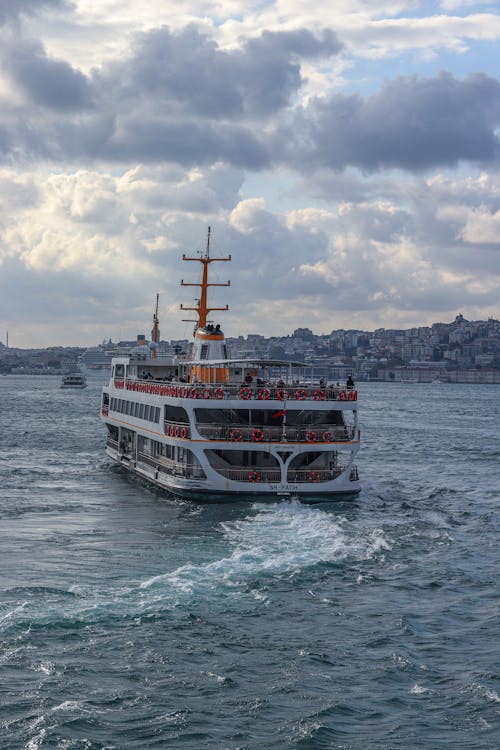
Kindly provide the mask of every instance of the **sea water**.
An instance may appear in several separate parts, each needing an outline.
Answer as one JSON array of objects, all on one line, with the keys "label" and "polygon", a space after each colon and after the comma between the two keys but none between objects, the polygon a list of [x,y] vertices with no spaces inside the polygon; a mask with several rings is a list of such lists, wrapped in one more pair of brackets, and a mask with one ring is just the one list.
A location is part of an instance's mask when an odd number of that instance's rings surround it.
[{"label": "sea water", "polygon": [[312,506],[293,501],[201,505],[164,494],[111,464],[104,453],[105,431],[97,415],[103,378],[91,376],[86,391],[60,390],[59,378],[0,376],[0,670],[0,746],[1,750],[171,748],[233,750],[432,750],[436,748],[496,750],[500,747],[499,530],[500,387],[491,385],[359,384],[363,447],[357,459],[363,491],[354,499]]}]

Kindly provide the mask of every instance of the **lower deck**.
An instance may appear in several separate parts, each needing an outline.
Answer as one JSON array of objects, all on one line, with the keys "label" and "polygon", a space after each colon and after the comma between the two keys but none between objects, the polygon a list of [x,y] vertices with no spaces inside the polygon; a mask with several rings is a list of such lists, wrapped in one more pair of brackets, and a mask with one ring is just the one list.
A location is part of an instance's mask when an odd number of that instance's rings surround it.
[{"label": "lower deck", "polygon": [[360,490],[357,468],[353,463],[354,451],[341,451],[333,447],[311,445],[306,448],[292,445],[227,444],[214,447],[209,444],[193,444],[189,439],[157,440],[132,430],[107,423],[108,432],[106,449],[109,456],[122,465],[160,486],[183,496],[199,496],[208,499],[208,493],[215,496],[236,494],[277,496],[284,495],[326,497],[337,494],[354,494]]}]

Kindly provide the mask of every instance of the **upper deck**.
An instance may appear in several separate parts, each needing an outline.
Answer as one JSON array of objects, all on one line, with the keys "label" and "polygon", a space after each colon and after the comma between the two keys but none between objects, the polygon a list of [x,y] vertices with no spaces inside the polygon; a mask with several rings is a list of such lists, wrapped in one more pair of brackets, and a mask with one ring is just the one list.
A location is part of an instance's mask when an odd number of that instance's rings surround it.
[{"label": "upper deck", "polygon": [[[203,372],[206,378],[193,377],[194,365],[199,363],[180,358],[158,359],[146,359],[118,358],[113,360],[110,381],[114,388],[166,397],[203,400],[255,400],[264,402],[270,400],[308,402],[357,401],[357,391],[352,384],[328,383],[322,379],[314,378],[314,369],[301,363],[278,360],[229,360],[203,361]],[[220,372],[222,367],[228,373],[224,382],[219,382],[210,373]]]}]

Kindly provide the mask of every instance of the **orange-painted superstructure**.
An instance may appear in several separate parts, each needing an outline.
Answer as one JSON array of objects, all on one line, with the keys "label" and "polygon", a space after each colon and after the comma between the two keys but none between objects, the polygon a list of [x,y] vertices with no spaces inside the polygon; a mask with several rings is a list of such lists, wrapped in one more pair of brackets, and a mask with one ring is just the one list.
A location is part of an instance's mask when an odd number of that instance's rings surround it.
[{"label": "orange-painted superstructure", "polygon": [[197,313],[198,320],[195,320],[194,339],[192,350],[192,358],[197,363],[192,365],[190,375],[191,381],[206,383],[229,383],[229,368],[224,366],[197,364],[202,360],[216,360],[227,359],[224,342],[225,338],[218,324],[215,328],[207,322],[209,312],[217,311],[227,311],[230,307],[208,307],[208,287],[220,286],[230,286],[230,281],[223,283],[208,283],[208,265],[213,262],[226,262],[231,260],[231,255],[223,258],[210,258],[210,226],[208,230],[207,245],[205,255],[200,257],[188,257],[183,254],[183,260],[200,262],[203,266],[202,279],[200,283],[188,283],[181,280],[181,286],[197,286],[201,288],[201,294],[195,307],[186,307],[181,304],[181,310],[190,310]]}]

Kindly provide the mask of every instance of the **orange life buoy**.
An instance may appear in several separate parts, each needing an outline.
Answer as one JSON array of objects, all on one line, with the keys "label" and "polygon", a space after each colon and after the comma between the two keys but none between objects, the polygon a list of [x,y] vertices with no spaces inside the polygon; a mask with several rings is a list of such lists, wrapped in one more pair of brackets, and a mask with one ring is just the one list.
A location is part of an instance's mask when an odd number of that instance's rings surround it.
[{"label": "orange life buoy", "polygon": [[214,398],[219,400],[224,398],[224,391],[220,388],[216,388],[214,391]]},{"label": "orange life buoy", "polygon": [[347,399],[351,401],[354,400],[356,400],[355,396],[355,392],[353,390],[349,390],[347,393]]},{"label": "orange life buoy", "polygon": [[264,433],[262,429],[254,429],[252,432],[252,440],[255,442],[260,442],[262,441],[264,437]]},{"label": "orange life buoy", "polygon": [[346,400],[347,397],[346,392],[347,391],[343,390],[339,392],[339,400]]},{"label": "orange life buoy", "polygon": [[289,397],[289,393],[285,390],[283,389],[279,389],[277,392],[277,398],[284,401],[285,400]]},{"label": "orange life buoy", "polygon": [[198,398],[198,389],[194,387],[191,390],[190,394],[191,398],[195,398],[194,399]]},{"label": "orange life buoy", "polygon": [[323,441],[326,442],[331,442],[332,438],[332,433],[329,431],[325,431],[322,436]]},{"label": "orange life buoy", "polygon": [[320,476],[319,472],[314,470],[314,471],[309,472],[308,476],[308,480],[312,483],[316,483],[320,480]]},{"label": "orange life buoy", "polygon": [[303,389],[298,389],[295,393],[295,399],[301,401],[306,399],[307,395],[306,391]]},{"label": "orange life buoy", "polygon": [[187,437],[187,429],[186,427],[182,427],[180,430],[180,436],[183,440],[184,439]]},{"label": "orange life buoy", "polygon": [[248,475],[248,480],[251,482],[256,482],[260,481],[260,473],[254,470],[255,471],[250,471]]},{"label": "orange life buoy", "polygon": [[241,441],[243,436],[243,434],[241,430],[240,429],[236,429],[231,431],[231,440],[234,441]]},{"label": "orange life buoy", "polygon": [[244,387],[240,389],[239,393],[239,397],[244,400],[247,400],[251,398],[252,392],[250,388]]},{"label": "orange life buoy", "polygon": [[211,390],[208,388],[204,388],[202,391],[201,396],[202,394],[202,398],[206,399],[210,399],[211,397]]},{"label": "orange life buoy", "polygon": [[316,442],[317,438],[317,434],[316,433],[312,431],[308,431],[306,434],[306,440],[308,443],[312,443]]},{"label": "orange life buoy", "polygon": [[318,401],[322,401],[325,400],[325,395],[326,397],[325,391],[321,390],[316,390],[313,395],[314,400]]},{"label": "orange life buoy", "polygon": [[189,389],[188,387],[184,387],[182,390],[182,394],[178,394],[181,395],[182,395],[183,398],[187,398],[189,395]]},{"label": "orange life buoy", "polygon": [[174,429],[172,425],[169,425],[168,430],[168,436],[172,437],[174,434]]},{"label": "orange life buoy", "polygon": [[177,424],[174,429],[174,435],[175,437],[179,437],[180,433],[180,428]]},{"label": "orange life buoy", "polygon": [[261,400],[268,400],[270,397],[270,390],[266,388],[263,388],[258,391],[258,399]]}]

